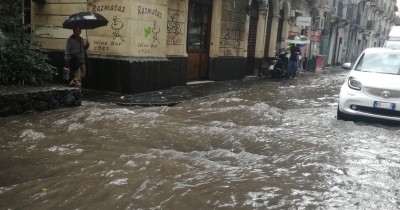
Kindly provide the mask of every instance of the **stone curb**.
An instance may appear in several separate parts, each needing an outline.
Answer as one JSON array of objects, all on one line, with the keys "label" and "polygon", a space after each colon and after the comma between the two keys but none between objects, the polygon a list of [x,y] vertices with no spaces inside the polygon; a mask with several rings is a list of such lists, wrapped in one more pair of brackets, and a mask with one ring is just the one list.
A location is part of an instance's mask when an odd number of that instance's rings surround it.
[{"label": "stone curb", "polygon": [[6,117],[6,116],[40,112],[67,107],[72,107],[81,106],[82,95],[80,89],[67,87],[5,87],[1,86],[0,89],[0,117]]}]

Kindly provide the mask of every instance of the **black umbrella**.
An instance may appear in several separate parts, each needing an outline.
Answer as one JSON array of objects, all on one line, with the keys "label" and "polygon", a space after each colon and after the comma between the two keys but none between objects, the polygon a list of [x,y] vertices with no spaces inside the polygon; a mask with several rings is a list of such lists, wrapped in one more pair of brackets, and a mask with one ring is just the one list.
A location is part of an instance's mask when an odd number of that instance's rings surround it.
[{"label": "black umbrella", "polygon": [[73,29],[76,26],[78,26],[82,29],[94,29],[100,27],[105,26],[108,24],[108,20],[100,14],[91,12],[80,12],[70,15],[63,23],[63,28],[69,29]]}]

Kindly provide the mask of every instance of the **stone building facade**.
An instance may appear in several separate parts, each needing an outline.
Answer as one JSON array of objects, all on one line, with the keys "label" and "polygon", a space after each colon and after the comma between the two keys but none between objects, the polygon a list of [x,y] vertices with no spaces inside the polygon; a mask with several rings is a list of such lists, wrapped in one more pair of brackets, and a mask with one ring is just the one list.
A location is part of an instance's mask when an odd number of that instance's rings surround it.
[{"label": "stone building facade", "polygon": [[311,40],[310,44],[301,45],[302,55],[311,62],[315,56],[323,57],[325,66],[334,65],[353,59],[361,49],[370,46],[380,46],[392,24],[394,24],[395,0],[374,1],[370,0],[62,0],[37,0],[31,3],[31,23],[35,39],[48,49],[54,65],[61,70],[66,39],[72,34],[71,30],[62,28],[63,21],[71,14],[83,11],[97,12],[110,20],[107,26],[95,29],[83,30],[82,36],[91,43],[88,53],[90,73],[84,84],[84,88],[125,93],[129,94],[153,91],[184,85],[192,81],[219,81],[241,79],[247,76],[259,76],[265,69],[263,63],[273,57],[278,49],[287,47],[286,37],[293,34],[305,35]]},{"label": "stone building facade", "polygon": [[326,22],[325,27],[323,27],[323,36],[325,45],[321,48],[320,52],[326,58],[325,63],[328,66],[332,66],[339,65],[344,62],[353,62],[361,52],[364,49],[368,47],[379,47],[383,45],[392,26],[397,24],[398,20],[396,13],[398,9],[396,5],[396,0],[344,0],[328,1],[324,0],[325,4],[320,11],[321,15],[325,18]]}]

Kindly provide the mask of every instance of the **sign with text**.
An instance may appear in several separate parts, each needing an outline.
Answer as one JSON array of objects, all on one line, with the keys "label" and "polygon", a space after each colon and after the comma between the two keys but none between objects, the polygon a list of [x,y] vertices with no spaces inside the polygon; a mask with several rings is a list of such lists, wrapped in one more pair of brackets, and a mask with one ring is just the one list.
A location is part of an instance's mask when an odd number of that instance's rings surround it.
[{"label": "sign with text", "polygon": [[311,26],[311,17],[304,17],[300,16],[296,18],[296,23],[295,21],[296,26]]}]

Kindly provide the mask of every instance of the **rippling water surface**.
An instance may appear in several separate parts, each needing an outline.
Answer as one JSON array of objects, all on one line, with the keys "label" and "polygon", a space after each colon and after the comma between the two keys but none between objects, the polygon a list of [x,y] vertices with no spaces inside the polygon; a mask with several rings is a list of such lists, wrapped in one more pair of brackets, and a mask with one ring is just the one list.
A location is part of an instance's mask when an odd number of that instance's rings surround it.
[{"label": "rippling water surface", "polygon": [[204,98],[186,101],[173,107],[128,107],[84,101],[81,107],[28,115],[0,118],[0,209],[317,209],[398,209],[400,205],[400,134],[399,127],[361,122],[336,121],[337,97],[346,72],[325,74],[311,74],[298,77],[294,80],[271,81],[267,80],[248,81],[245,87],[238,90],[230,90]]}]

